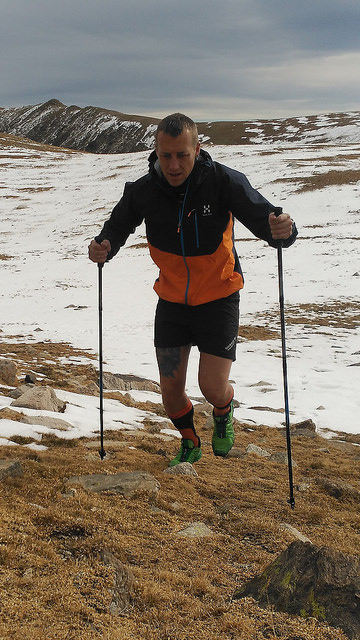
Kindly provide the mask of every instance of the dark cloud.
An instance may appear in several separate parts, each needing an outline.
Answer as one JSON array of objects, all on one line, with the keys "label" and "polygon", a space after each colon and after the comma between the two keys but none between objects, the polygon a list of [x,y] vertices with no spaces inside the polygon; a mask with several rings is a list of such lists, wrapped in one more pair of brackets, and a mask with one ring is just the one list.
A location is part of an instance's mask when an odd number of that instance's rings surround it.
[{"label": "dark cloud", "polygon": [[0,34],[2,92],[0,106],[34,104],[55,97],[67,104],[96,105],[130,113],[160,115],[176,109],[187,111],[197,119],[210,119],[278,116],[360,108],[360,87],[357,81],[360,56],[358,29],[360,22],[360,4],[352,0],[304,0],[300,3],[277,0],[184,0],[180,3],[170,0],[67,0],[55,3],[43,0],[2,0]]}]

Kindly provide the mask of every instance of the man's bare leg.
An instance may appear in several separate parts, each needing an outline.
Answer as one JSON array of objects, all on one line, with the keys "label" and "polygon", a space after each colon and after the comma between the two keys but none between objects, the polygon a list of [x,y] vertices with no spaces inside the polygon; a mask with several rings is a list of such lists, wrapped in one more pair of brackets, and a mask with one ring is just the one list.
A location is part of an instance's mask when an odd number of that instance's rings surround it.
[{"label": "man's bare leg", "polygon": [[232,364],[231,360],[205,353],[201,353],[200,357],[198,377],[199,381],[199,386],[203,395],[209,403],[216,407],[224,407],[231,399],[233,395],[233,388],[229,381],[229,377]]},{"label": "man's bare leg", "polygon": [[205,397],[213,406],[213,421],[214,427],[212,439],[212,447],[214,455],[224,457],[229,453],[234,443],[233,414],[233,404],[232,402],[234,393],[233,388],[229,381],[229,377],[232,361],[228,359],[204,353],[201,353],[199,367],[199,385],[202,392]]},{"label": "man's bare leg", "polygon": [[191,346],[187,346],[166,348],[156,348],[156,355],[159,369],[161,390],[164,407],[166,411],[169,415],[174,415],[181,411],[187,404],[189,399],[185,391],[187,367]]},{"label": "man's bare leg", "polygon": [[186,346],[174,348],[157,348],[156,352],[160,375],[160,382],[164,407],[169,417],[175,426],[179,431],[182,439],[179,453],[170,461],[169,466],[174,466],[182,462],[188,462],[192,463],[198,461],[201,457],[201,448],[200,438],[197,436],[193,420],[194,411],[192,403],[185,392],[186,376],[190,349],[190,345]]}]

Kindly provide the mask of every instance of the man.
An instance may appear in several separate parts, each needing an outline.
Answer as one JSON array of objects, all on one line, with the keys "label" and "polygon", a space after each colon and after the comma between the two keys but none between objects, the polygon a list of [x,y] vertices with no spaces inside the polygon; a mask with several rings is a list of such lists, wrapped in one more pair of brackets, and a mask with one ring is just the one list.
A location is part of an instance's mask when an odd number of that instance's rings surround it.
[{"label": "man", "polygon": [[243,286],[243,276],[234,244],[234,219],[239,220],[255,235],[275,247],[281,242],[285,248],[295,241],[297,233],[295,225],[288,214],[275,215],[273,206],[251,186],[243,174],[213,161],[208,153],[201,149],[195,123],[185,115],[177,113],[166,117],[159,123],[156,134],[156,148],[149,158],[149,173],[134,182],[126,184],[123,195],[99,235],[89,246],[89,257],[93,262],[102,263],[112,258],[144,219],[151,257],[159,268],[159,276],[153,287],[159,296],[155,319],[155,344],[163,402],[166,412],[182,437],[179,452],[168,466],[173,466],[185,461],[193,463],[201,458],[201,443],[194,427],[193,418],[194,409],[185,389],[189,353],[192,345],[197,345],[200,353],[198,375],[199,386],[203,395],[213,407],[213,424],[212,449],[216,456],[226,456],[234,444],[233,413],[233,389],[229,381],[230,368],[235,357],[239,320],[239,291]]}]

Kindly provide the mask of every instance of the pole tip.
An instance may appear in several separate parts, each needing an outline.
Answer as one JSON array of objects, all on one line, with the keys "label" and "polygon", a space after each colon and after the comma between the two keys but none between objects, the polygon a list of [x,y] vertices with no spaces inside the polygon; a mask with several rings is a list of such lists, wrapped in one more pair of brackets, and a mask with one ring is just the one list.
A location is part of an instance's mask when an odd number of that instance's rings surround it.
[{"label": "pole tip", "polygon": [[290,497],[292,498],[289,498],[288,503],[290,504],[291,508],[291,509],[295,509],[295,501],[294,497]]},{"label": "pole tip", "polygon": [[103,448],[99,450],[99,454],[102,461],[106,455],[106,452]]}]

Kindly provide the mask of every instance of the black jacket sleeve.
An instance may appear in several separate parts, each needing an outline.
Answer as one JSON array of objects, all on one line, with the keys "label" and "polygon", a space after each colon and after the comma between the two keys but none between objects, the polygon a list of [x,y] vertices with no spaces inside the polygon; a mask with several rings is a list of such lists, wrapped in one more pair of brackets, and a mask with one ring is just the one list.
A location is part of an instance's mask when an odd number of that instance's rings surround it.
[{"label": "black jacket sleeve", "polygon": [[137,211],[133,201],[132,190],[133,183],[126,183],[124,190],[123,196],[113,210],[110,217],[105,223],[99,235],[95,238],[97,242],[101,243],[105,239],[109,240],[111,245],[111,250],[108,256],[108,261],[114,256],[125,243],[130,234],[134,232],[137,226],[139,226],[143,220],[143,216]]},{"label": "black jacket sleeve", "polygon": [[222,166],[225,189],[225,196],[229,209],[236,218],[257,237],[267,242],[270,246],[275,247],[281,246],[286,247],[290,246],[295,240],[297,235],[297,231],[295,223],[293,223],[292,234],[287,240],[273,240],[268,220],[269,214],[278,209],[256,190],[251,185],[249,181],[244,174],[230,168]]}]

